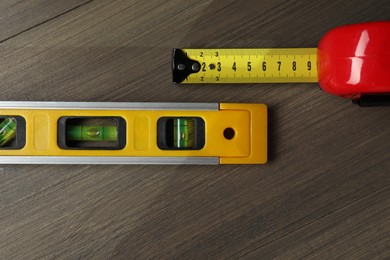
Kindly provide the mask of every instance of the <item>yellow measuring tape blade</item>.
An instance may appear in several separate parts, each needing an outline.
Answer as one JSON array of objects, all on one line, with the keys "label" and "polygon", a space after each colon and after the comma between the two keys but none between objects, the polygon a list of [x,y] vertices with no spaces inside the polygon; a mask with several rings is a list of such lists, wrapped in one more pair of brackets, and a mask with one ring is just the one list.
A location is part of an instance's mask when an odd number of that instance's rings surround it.
[{"label": "yellow measuring tape blade", "polygon": [[[299,82],[318,82],[317,73],[317,48],[263,48],[261,49],[183,49],[174,51],[173,71],[174,75],[174,81],[177,83],[276,83]],[[185,61],[181,58],[177,58],[175,52],[180,52],[189,59]],[[175,73],[187,73],[180,79],[175,81]]]}]

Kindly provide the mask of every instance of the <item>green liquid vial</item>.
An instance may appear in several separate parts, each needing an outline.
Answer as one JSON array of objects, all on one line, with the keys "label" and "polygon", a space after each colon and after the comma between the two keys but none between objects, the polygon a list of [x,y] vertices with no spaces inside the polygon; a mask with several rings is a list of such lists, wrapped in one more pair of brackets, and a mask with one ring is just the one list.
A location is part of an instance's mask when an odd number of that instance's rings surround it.
[{"label": "green liquid vial", "polygon": [[177,148],[190,148],[194,146],[195,144],[195,125],[194,121],[190,118],[176,118],[178,119],[174,119],[173,126],[173,131],[174,135],[173,140],[173,146]]},{"label": "green liquid vial", "polygon": [[5,146],[13,140],[15,139],[17,126],[16,121],[14,118],[5,118],[3,122],[0,123],[0,147],[4,147]]},{"label": "green liquid vial", "polygon": [[72,141],[117,141],[117,127],[115,126],[68,126],[67,129],[67,140]]}]

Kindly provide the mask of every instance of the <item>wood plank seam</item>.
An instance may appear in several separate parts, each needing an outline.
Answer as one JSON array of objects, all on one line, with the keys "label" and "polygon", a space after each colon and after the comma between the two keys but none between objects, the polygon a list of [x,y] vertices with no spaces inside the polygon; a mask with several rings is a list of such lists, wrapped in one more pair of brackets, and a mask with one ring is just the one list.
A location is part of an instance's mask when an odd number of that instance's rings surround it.
[{"label": "wood plank seam", "polygon": [[9,40],[22,34],[40,26],[46,23],[58,18],[71,12],[88,4],[96,0],[90,0],[88,1],[80,4],[74,7],[59,14],[58,14],[51,18],[44,21],[38,23],[15,34],[5,38],[5,39],[0,40],[0,44],[1,44]]}]

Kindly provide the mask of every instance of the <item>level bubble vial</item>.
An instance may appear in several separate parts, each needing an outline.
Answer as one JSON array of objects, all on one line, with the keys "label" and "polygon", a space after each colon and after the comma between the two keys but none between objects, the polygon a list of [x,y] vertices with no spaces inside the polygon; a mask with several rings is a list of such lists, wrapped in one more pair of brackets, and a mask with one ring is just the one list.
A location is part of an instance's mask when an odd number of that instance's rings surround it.
[{"label": "level bubble vial", "polygon": [[3,147],[8,145],[15,139],[16,135],[16,130],[17,126],[15,118],[10,117],[10,118],[1,119],[0,128],[0,147]]}]

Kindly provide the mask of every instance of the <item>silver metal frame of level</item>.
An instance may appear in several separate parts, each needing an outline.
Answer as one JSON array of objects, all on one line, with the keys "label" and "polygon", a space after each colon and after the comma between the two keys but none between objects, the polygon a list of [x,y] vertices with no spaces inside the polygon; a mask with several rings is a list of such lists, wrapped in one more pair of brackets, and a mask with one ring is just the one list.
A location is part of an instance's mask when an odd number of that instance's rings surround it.
[{"label": "silver metal frame of level", "polygon": [[69,102],[42,102],[8,101],[0,101],[0,108],[7,109],[51,109],[62,110],[60,109],[69,110],[137,110],[219,110],[219,103],[164,103],[138,102]]},{"label": "silver metal frame of level", "polygon": [[0,156],[0,164],[109,164],[113,165],[118,164],[155,165],[219,165],[219,157],[123,157],[110,157],[74,156]]},{"label": "silver metal frame of level", "polygon": [[[156,165],[219,165],[219,157],[150,157],[102,156],[16,156],[0,156],[0,164],[111,164]],[[214,111],[219,109],[219,103],[150,103],[136,102],[132,103],[120,102],[40,102],[10,101],[0,101],[0,109],[24,109],[71,110],[210,110]]]}]

